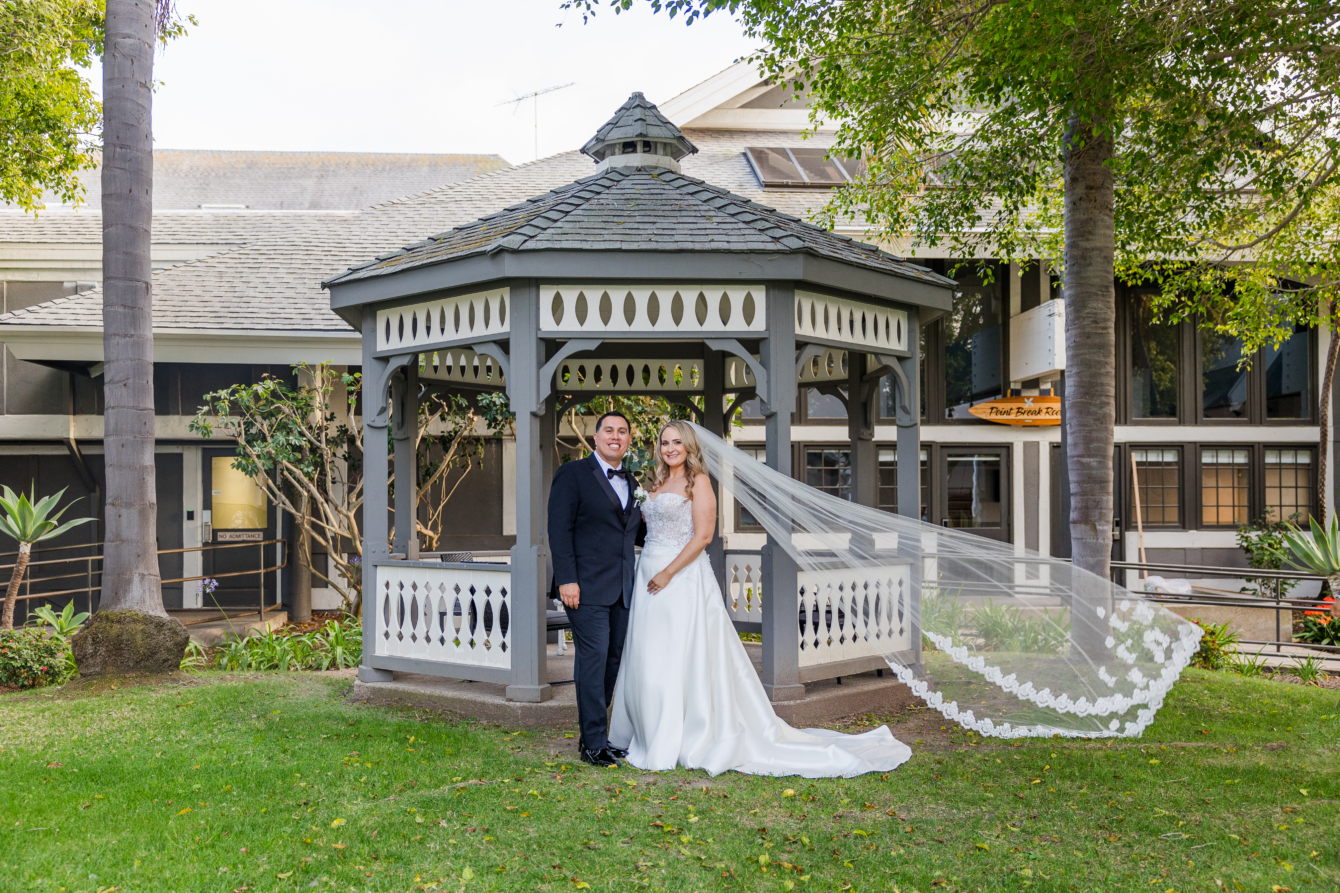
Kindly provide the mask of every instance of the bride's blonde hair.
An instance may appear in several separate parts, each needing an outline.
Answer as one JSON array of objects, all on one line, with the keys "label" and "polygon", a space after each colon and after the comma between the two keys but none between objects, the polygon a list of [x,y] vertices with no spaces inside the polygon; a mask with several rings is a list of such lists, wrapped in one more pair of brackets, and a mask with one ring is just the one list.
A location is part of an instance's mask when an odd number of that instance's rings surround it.
[{"label": "bride's blonde hair", "polygon": [[650,482],[650,490],[659,490],[669,478],[670,470],[661,455],[660,444],[662,436],[666,430],[673,428],[680,434],[686,456],[684,465],[686,481],[686,496],[692,500],[695,476],[700,473],[706,473],[705,462],[699,441],[693,428],[688,422],[681,420],[673,420],[668,423],[658,432],[655,444],[656,456],[656,466]]}]

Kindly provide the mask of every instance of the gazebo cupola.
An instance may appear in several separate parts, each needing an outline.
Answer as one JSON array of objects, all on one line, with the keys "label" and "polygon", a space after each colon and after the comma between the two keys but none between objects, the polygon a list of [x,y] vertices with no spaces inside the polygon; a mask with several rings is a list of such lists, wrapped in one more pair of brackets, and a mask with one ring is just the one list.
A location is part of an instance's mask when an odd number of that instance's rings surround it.
[{"label": "gazebo cupola", "polygon": [[680,173],[680,159],[687,155],[696,154],[698,149],[639,92],[634,92],[629,99],[607,123],[580,149],[598,162],[597,172],[602,173],[611,168],[659,167]]},{"label": "gazebo cupola", "polygon": [[[651,104],[636,92],[582,149],[598,166],[589,176],[370,260],[328,279],[332,309],[363,334],[362,418],[366,491],[363,512],[364,681],[388,681],[394,671],[503,683],[511,700],[544,701],[551,696],[545,639],[549,556],[545,520],[558,429],[564,410],[602,394],[656,395],[683,405],[707,430],[726,436],[736,409],[756,399],[766,427],[766,463],[786,475],[792,472],[791,418],[801,388],[823,389],[847,406],[853,500],[877,505],[880,461],[874,438],[883,378],[890,378],[897,425],[897,500],[900,513],[920,517],[918,334],[921,325],[951,308],[954,282],[924,267],[681,173],[679,162],[697,148]],[[720,536],[708,550],[726,591],[749,592],[749,603],[733,613],[738,628],[763,634],[763,683],[774,701],[803,696],[803,682],[886,666],[881,654],[906,649],[905,665],[919,662],[920,635],[912,629],[920,564],[891,544],[887,566],[860,569],[862,577],[819,578],[798,570],[783,548],[725,554]],[[515,414],[514,492],[507,495],[516,521],[516,543],[507,562],[452,562],[418,550],[414,431],[420,393],[430,389],[504,391]],[[387,486],[391,443],[394,447],[394,502]]]}]

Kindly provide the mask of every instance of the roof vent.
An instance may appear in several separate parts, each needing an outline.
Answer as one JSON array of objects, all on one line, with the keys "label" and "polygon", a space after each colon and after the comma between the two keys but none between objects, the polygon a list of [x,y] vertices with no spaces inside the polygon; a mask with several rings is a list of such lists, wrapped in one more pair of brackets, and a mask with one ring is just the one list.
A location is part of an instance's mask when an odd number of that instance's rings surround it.
[{"label": "roof vent", "polygon": [[679,160],[683,157],[698,152],[697,148],[639,92],[634,92],[630,98],[581,150],[599,164],[598,170],[603,171],[613,167],[658,167],[680,172]]}]

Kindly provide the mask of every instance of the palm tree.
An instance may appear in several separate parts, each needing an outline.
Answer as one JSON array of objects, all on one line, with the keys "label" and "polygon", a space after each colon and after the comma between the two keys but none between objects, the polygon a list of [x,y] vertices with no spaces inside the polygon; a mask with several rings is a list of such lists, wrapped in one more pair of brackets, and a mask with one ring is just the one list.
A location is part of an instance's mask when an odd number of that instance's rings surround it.
[{"label": "palm tree", "polygon": [[57,505],[65,492],[64,488],[54,495],[36,499],[34,481],[31,498],[23,493],[17,494],[5,485],[0,500],[0,531],[18,541],[19,549],[4,603],[0,629],[13,629],[14,612],[20,585],[28,566],[33,544],[59,536],[75,526],[93,520],[89,518],[74,519],[61,524],[59,519],[73,503],[57,510]]},{"label": "palm tree", "polygon": [[151,114],[154,40],[165,0],[107,0],[103,65],[103,153],[102,160],[103,280],[106,482],[105,539],[102,612],[134,611],[165,618],[157,554],[150,236],[151,232],[152,158]]}]

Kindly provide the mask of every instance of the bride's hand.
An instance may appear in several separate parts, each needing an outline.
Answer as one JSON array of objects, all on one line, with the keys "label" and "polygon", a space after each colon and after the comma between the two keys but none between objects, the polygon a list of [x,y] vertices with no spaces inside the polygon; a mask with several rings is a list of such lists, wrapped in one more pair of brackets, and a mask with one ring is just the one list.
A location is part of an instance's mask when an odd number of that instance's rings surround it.
[{"label": "bride's hand", "polygon": [[665,588],[674,577],[666,571],[662,571],[656,575],[648,582],[647,586],[648,592],[653,594]]}]

